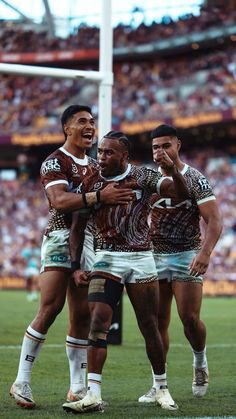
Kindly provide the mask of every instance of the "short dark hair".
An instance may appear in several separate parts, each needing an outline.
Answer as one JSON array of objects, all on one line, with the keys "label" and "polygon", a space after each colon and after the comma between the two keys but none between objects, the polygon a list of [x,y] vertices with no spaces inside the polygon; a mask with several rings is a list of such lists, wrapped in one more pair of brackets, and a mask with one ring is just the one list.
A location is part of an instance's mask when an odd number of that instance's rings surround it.
[{"label": "short dark hair", "polygon": [[67,138],[66,134],[64,130],[64,126],[71,117],[75,114],[79,112],[83,112],[84,111],[89,113],[92,114],[91,108],[87,106],[83,105],[70,105],[70,106],[66,108],[63,112],[61,116],[61,119],[62,129],[65,136],[65,138]]},{"label": "short dark hair", "polygon": [[177,137],[177,130],[173,126],[165,124],[162,124],[158,126],[151,132],[151,139],[168,136],[172,137]]},{"label": "short dark hair", "polygon": [[108,133],[103,136],[103,138],[115,139],[122,143],[123,144],[125,148],[128,152],[130,154],[131,149],[131,145],[129,140],[123,132],[119,131],[109,131]]}]

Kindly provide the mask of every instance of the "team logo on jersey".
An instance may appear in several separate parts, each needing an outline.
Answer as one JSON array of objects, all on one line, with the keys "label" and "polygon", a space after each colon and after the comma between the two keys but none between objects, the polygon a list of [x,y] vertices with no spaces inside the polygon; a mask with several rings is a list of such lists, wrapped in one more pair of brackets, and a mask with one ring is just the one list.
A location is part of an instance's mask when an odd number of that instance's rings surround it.
[{"label": "team logo on jersey", "polygon": [[94,190],[98,190],[101,189],[101,188],[103,184],[103,182],[98,182],[96,183],[95,183],[93,188]]},{"label": "team logo on jersey", "polygon": [[203,176],[199,178],[198,183],[200,187],[201,191],[206,191],[211,189],[210,185],[208,181],[205,177],[203,177]]},{"label": "team logo on jersey", "polygon": [[61,169],[60,163],[59,162],[57,158],[53,158],[55,159],[51,159],[44,162],[41,167],[41,174],[44,175],[48,173],[48,172],[55,171],[60,171]]},{"label": "team logo on jersey", "polygon": [[72,173],[76,173],[74,174],[78,173],[78,169],[76,165],[74,164],[73,163],[71,167],[72,169]]}]

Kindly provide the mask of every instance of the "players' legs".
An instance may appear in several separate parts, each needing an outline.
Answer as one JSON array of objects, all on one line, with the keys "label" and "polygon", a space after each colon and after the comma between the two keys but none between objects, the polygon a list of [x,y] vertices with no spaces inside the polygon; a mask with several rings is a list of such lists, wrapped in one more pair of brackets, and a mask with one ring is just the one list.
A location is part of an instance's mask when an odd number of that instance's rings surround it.
[{"label": "players' legs", "polygon": [[88,286],[83,286],[77,287],[72,278],[70,278],[67,293],[67,298],[69,310],[69,321],[68,334],[66,338],[66,351],[69,363],[70,375],[70,389],[67,395],[67,401],[73,401],[81,399],[85,395],[86,383],[87,351],[90,320],[90,316],[88,302]]},{"label": "players' legs", "polygon": [[198,397],[204,396],[207,390],[209,379],[208,367],[206,353],[206,328],[200,317],[200,313],[202,298],[202,284],[198,282],[173,281],[173,291],[175,296],[178,312],[184,328],[184,332],[192,348],[193,354],[193,379],[192,390],[194,395]]},{"label": "players' legs", "polygon": [[134,309],[140,330],[145,340],[147,354],[152,366],[154,383],[152,388],[144,395],[139,398],[139,402],[156,402],[163,408],[169,410],[176,410],[178,407],[172,398],[168,390],[167,383],[167,378],[165,370],[165,364],[163,346],[161,336],[158,327],[158,317],[159,295],[159,285],[157,280],[152,282],[139,284],[126,284],[127,292]]},{"label": "players' legs", "polygon": [[139,328],[145,340],[147,354],[155,374],[165,374],[165,366],[163,352],[163,347],[158,325],[159,288],[158,281],[152,281],[154,282],[146,283],[126,284],[126,289],[130,300],[135,312]]},{"label": "players' legs", "polygon": [[[41,295],[40,306],[35,318],[28,327],[25,334],[22,345],[18,373],[15,381],[9,393],[14,396],[18,404],[25,407],[32,407],[36,404],[26,401],[32,399],[33,401],[29,385],[32,369],[36,359],[45,340],[48,329],[62,309],[64,305],[68,280],[68,273],[59,271],[49,271],[41,274]],[[15,396],[19,394],[24,388],[26,396],[23,400],[18,400]],[[18,386],[17,390],[14,386]]]},{"label": "players' legs", "polygon": [[202,298],[202,284],[197,282],[183,281],[173,281],[173,292],[175,296],[177,307],[178,312],[184,328],[184,332],[186,337],[194,350],[198,352],[203,351],[205,347],[206,335],[206,329],[204,323],[200,319],[200,313]]},{"label": "players' legs", "polygon": [[103,277],[93,276],[89,285],[89,305],[91,317],[88,346],[88,390],[86,396],[80,401],[69,403],[64,403],[63,406],[64,410],[71,412],[83,412],[96,410],[99,411],[103,410],[103,403],[101,397],[101,387],[103,367],[105,363],[107,355],[107,336],[112,320],[113,312],[120,299],[123,289],[123,285],[120,283],[119,278],[113,279],[116,278],[112,275],[105,274],[106,278]]},{"label": "players' legs", "polygon": [[162,339],[164,351],[164,357],[166,363],[167,354],[169,349],[169,335],[168,330],[171,318],[171,308],[172,300],[173,296],[172,285],[170,282],[166,282],[168,281],[164,279],[159,281],[159,292],[160,298],[159,296],[160,301],[158,309],[158,319],[159,329]]}]

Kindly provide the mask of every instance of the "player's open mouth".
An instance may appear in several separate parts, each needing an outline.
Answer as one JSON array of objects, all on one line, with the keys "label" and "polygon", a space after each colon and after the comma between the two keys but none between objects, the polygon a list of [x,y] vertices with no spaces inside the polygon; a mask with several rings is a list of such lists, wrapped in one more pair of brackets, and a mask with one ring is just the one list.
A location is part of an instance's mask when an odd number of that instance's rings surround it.
[{"label": "player's open mouth", "polygon": [[93,137],[92,133],[84,133],[82,137],[84,137],[82,138],[88,140],[92,141]]}]

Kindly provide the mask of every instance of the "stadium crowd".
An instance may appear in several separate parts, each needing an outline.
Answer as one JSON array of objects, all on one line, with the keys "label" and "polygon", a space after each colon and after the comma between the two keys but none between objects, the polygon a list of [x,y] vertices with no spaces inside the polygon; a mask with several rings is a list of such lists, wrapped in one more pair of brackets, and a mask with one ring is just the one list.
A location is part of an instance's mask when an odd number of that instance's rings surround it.
[{"label": "stadium crowd", "polygon": [[[200,113],[226,111],[236,107],[236,48],[231,46],[226,49],[213,51],[207,54],[203,53],[193,57],[171,58],[154,62],[126,62],[114,64],[115,82],[113,88],[113,128],[119,128],[122,123],[140,122],[156,120],[157,116],[161,119],[191,116]],[[32,132],[32,126],[40,132],[58,132],[56,110],[70,99],[75,97],[92,105],[93,113],[96,117],[98,107],[97,102],[97,89],[95,85],[90,84],[89,89],[85,81],[61,80],[42,77],[38,78],[30,77],[4,75],[0,81],[0,133]]]},{"label": "stadium crowd", "polygon": [[[225,25],[235,24],[236,12],[231,1],[223,2],[222,0],[222,4],[215,5],[215,7],[203,5],[201,8],[199,17],[192,14],[185,15],[176,21],[173,20],[168,16],[163,17],[161,22],[154,21],[149,25],[145,24],[145,13],[143,10],[143,22],[137,27],[131,24],[127,25],[119,24],[114,30],[114,47],[129,47],[135,45],[146,44],[157,41],[196,32],[201,32],[210,28],[214,27],[218,28]],[[45,30],[41,32],[30,30],[24,30],[19,24],[18,28],[7,23],[1,22],[0,39],[1,50],[5,52],[43,52],[59,50],[72,50],[79,49],[98,48],[99,42],[99,30],[96,26],[91,27],[83,23],[76,27],[68,38],[50,38]],[[139,8],[135,10],[142,14],[142,9]],[[154,9],[153,14],[156,14]]]},{"label": "stadium crowd", "polygon": [[[114,62],[115,82],[113,88],[113,128],[118,129],[122,123],[164,120],[195,115],[201,112],[226,111],[236,107],[236,48],[232,41],[231,46],[213,49],[181,56],[168,57],[164,59]],[[87,100],[95,116],[98,110],[96,86],[91,83],[89,87],[83,81],[61,80],[57,79],[5,75],[0,78],[0,134],[19,133],[32,133],[32,127],[37,132],[59,132],[58,121],[58,111],[68,100],[73,101]],[[0,232],[3,239],[0,243],[0,276],[22,276],[25,267],[19,252],[30,238],[35,238],[40,245],[43,230],[47,220],[47,204],[40,183],[26,180],[17,179],[13,181],[0,181]],[[215,190],[223,216],[224,224],[224,232],[216,247],[208,272],[208,277],[215,279],[235,279],[236,271],[236,210],[234,205],[236,190],[236,164],[226,156],[217,158],[211,150],[207,160],[205,151],[189,162],[208,176]],[[222,2],[222,7],[202,7],[200,16],[187,15],[174,22],[167,16],[159,23],[154,22],[148,26],[144,22],[137,27],[120,25],[114,29],[114,47],[138,45],[196,32],[200,32],[210,28],[235,24],[236,9],[232,8],[233,2]],[[99,40],[99,28],[81,25],[66,39],[56,38],[52,39],[44,32],[27,31],[19,27],[1,21],[0,36],[0,52],[45,52],[55,50],[67,51],[77,49],[97,48]],[[97,69],[91,67],[83,69]]]},{"label": "stadium crowd", "polygon": [[[48,214],[47,207],[47,203],[43,190],[39,181],[25,180],[16,179],[12,181],[1,181],[0,186],[0,232],[2,239],[0,243],[0,277],[22,277],[24,270],[24,264],[21,255],[22,249],[30,239],[35,238],[40,247],[44,226],[45,228]],[[214,251],[206,277],[215,280],[225,279],[228,280],[235,280],[236,274],[236,209],[235,205],[236,187],[236,161],[233,160],[226,156],[221,157],[217,156],[213,150],[208,151],[204,150],[197,153],[197,158],[191,158],[184,155],[185,160],[206,174],[214,188],[223,218],[224,229],[221,237]]]}]

